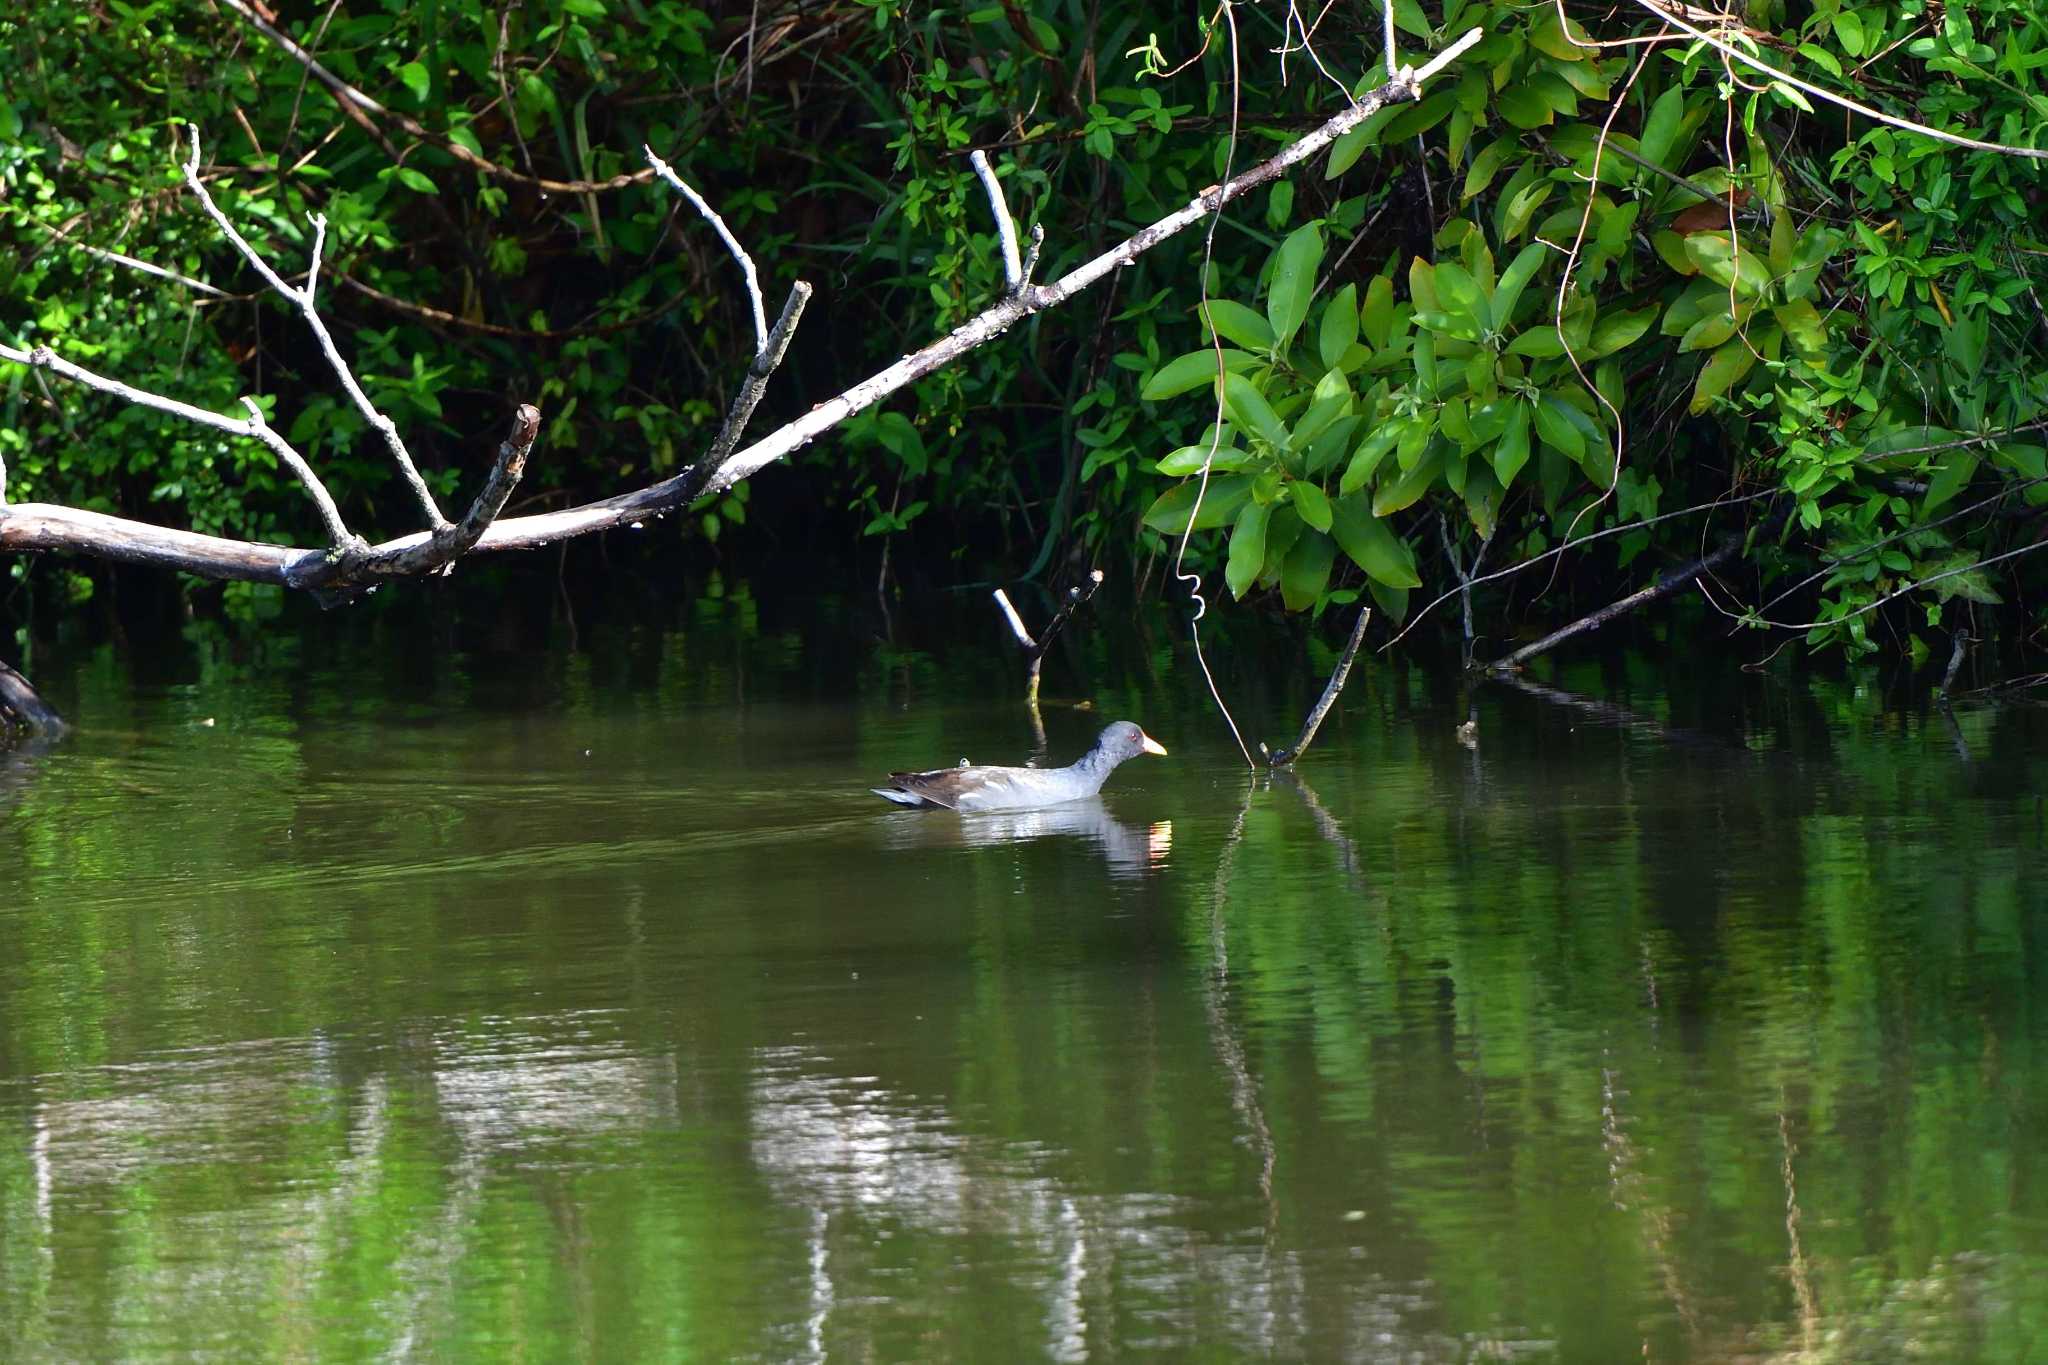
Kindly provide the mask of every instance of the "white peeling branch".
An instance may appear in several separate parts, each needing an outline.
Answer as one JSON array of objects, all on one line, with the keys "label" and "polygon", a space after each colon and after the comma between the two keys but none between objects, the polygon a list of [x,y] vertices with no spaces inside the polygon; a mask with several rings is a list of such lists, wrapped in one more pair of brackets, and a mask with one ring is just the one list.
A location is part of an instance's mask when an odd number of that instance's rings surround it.
[{"label": "white peeling branch", "polygon": [[234,297],[227,292],[202,281],[137,258],[73,240],[72,245],[77,249],[91,256],[144,273],[171,281],[199,293],[218,298],[227,299]]},{"label": "white peeling branch", "polygon": [[1009,291],[1014,294],[1027,282],[1028,276],[1021,263],[1016,227],[997,177],[984,151],[977,149],[970,154],[970,163],[985,189],[998,233]]},{"label": "white peeling branch", "polygon": [[146,391],[76,365],[44,345],[26,353],[0,343],[0,358],[50,371],[87,388],[224,433],[256,439],[266,445],[305,488],[319,512],[334,546],[348,547],[362,544],[347,529],[330,493],[302,456],[268,425],[252,398],[242,398],[250,414],[245,421]]},{"label": "white peeling branch", "polygon": [[448,524],[406,448],[394,421],[375,407],[354,376],[315,306],[315,290],[326,225],[323,214],[311,216],[316,235],[305,288],[294,288],[283,279],[240,234],[213,199],[199,175],[200,147],[197,125],[189,125],[190,155],[182,169],[187,185],[215,224],[273,290],[293,305],[306,321],[335,375],[366,423],[381,434],[401,473],[419,503],[430,528],[437,531]]},{"label": "white peeling branch", "polygon": [[654,485],[573,508],[498,521],[477,544],[478,552],[535,548],[585,534],[630,525],[729,487],[790,454],[857,413],[997,337],[1031,314],[1059,305],[1222,207],[1307,161],[1383,107],[1420,98],[1422,85],[1482,38],[1483,29],[1470,30],[1425,65],[1371,91],[1271,159],[1198,196],[1187,205],[1048,285],[1030,286],[967,321],[945,337],[883,369],[713,467],[708,460]]},{"label": "white peeling branch", "polygon": [[251,434],[271,449],[280,462],[296,476],[316,506],[328,531],[331,542],[337,547],[355,547],[361,544],[348,530],[331,495],[310,465],[284,438],[270,427],[254,399],[245,396],[242,400],[249,414],[248,425]]},{"label": "white peeling branch", "polygon": [[1031,636],[1020,615],[1003,588],[996,588],[993,593],[993,597],[1007,622],[1020,647],[1027,651],[1036,651],[1039,643]]},{"label": "white peeling branch", "polygon": [[643,151],[655,172],[688,200],[715,229],[741,267],[751,306],[756,339],[756,357],[764,355],[769,350],[769,332],[758,274],[753,260],[720,216],[706,200],[648,147],[643,146]]},{"label": "white peeling branch", "polygon": [[1654,0],[1635,0],[1641,7],[1685,33],[1731,58],[1805,93],[1878,122],[1955,146],[2039,160],[2048,160],[2048,149],[2023,147],[1987,141],[1949,132],[1885,113],[1838,93],[1819,86],[1769,64],[1714,35],[1691,25],[1679,16],[1680,6],[1659,4]]},{"label": "white peeling branch", "polygon": [[[474,542],[474,552],[527,549],[660,516],[708,492],[720,492],[812,441],[841,422],[996,337],[1032,314],[1057,306],[1238,198],[1305,162],[1386,105],[1419,99],[1422,85],[1483,37],[1474,28],[1417,71],[1406,69],[1264,163],[1202,193],[1185,206],[1047,285],[1024,287],[915,354],[903,358],[718,464],[707,460],[653,485],[562,511],[493,520]],[[64,550],[188,571],[206,577],[308,586],[335,557],[326,552],[235,541],[47,504],[19,504],[0,508],[0,551]],[[407,551],[433,542],[433,533],[417,533],[371,548],[368,563],[394,563]],[[27,354],[0,346],[0,358],[28,364]],[[205,414],[211,425],[230,420]]]}]

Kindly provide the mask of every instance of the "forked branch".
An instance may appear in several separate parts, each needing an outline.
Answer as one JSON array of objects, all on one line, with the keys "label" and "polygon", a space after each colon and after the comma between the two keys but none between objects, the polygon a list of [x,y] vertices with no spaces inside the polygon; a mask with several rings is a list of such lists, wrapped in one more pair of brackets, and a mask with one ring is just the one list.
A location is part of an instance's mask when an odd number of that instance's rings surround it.
[{"label": "forked branch", "polygon": [[[269,284],[304,315],[357,408],[382,433],[428,516],[430,529],[362,550],[337,536],[335,549],[313,550],[226,539],[47,504],[0,505],[0,551],[56,549],[183,570],[200,576],[345,591],[381,578],[441,568],[463,553],[528,549],[657,517],[729,487],[799,449],[851,417],[993,340],[1032,315],[1058,306],[1225,206],[1315,156],[1383,107],[1420,98],[1422,85],[1483,36],[1474,28],[1429,62],[1364,95],[1272,158],[1199,194],[1187,204],[1046,285],[1030,284],[1028,266],[1019,263],[1020,287],[932,344],[891,364],[746,447],[733,450],[770,374],[780,361],[810,291],[799,282],[771,333],[756,297],[750,297],[758,316],[756,355],[718,437],[704,457],[679,474],[646,487],[562,511],[519,517],[497,516],[538,430],[538,413],[523,407],[477,504],[457,527],[441,517],[389,420],[380,418],[350,374],[313,303],[323,225],[314,220],[316,265],[304,289],[293,289],[238,236],[197,179],[197,134],[186,176],[210,214]],[[256,426],[102,380],[100,386],[166,413],[266,440]],[[52,354],[45,358],[0,346],[0,359],[45,365],[82,383],[82,371]],[[735,250],[745,274],[755,276],[745,252]]]}]

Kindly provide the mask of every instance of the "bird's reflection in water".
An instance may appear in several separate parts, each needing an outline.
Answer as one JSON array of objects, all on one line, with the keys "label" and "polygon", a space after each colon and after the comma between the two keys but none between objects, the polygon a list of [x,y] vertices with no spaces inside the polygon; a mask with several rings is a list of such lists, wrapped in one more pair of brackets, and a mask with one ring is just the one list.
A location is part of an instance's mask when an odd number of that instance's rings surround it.
[{"label": "bird's reflection in water", "polygon": [[981,848],[1057,836],[1084,838],[1098,846],[1113,878],[1137,879],[1165,863],[1173,840],[1170,820],[1138,827],[1115,819],[1098,797],[1030,810],[997,812],[957,813],[948,811],[906,812],[886,818],[886,840],[890,848]]}]

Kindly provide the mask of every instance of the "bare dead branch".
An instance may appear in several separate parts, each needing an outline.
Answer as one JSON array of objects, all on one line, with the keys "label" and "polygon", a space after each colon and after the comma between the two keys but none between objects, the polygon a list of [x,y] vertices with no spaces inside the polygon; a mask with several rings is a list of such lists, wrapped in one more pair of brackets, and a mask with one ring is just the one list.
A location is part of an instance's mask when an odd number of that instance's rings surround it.
[{"label": "bare dead branch", "polygon": [[[508,518],[493,512],[466,549],[473,553],[530,549],[663,515],[705,494],[723,491],[821,436],[848,418],[996,338],[1037,312],[1056,307],[1235,200],[1315,156],[1382,107],[1419,98],[1423,85],[1484,35],[1474,28],[1425,65],[1368,93],[1270,159],[1201,193],[1186,205],[1047,285],[1028,284],[919,351],[900,359],[761,439],[719,460],[703,459],[676,475],[640,489],[560,511]],[[434,528],[384,542],[364,552],[314,550],[231,540],[71,508],[34,503],[0,507],[0,551],[65,550],[190,572],[198,576],[309,588],[344,586],[442,565],[459,553],[479,515],[453,529],[434,512]],[[151,394],[133,400],[222,429],[255,436],[244,423]],[[285,286],[278,291],[298,306],[328,346],[332,343],[305,293]],[[803,295],[794,289],[776,338],[785,347]],[[500,455],[510,478],[527,448],[516,434],[528,427],[523,411],[515,433],[517,460]],[[0,359],[40,365],[30,354],[0,346]],[[762,346],[770,372],[781,347]],[[222,0],[247,17],[253,18],[242,0]],[[337,374],[353,384],[335,354]]]},{"label": "bare dead branch", "polygon": [[703,463],[715,465],[724,461],[736,446],[753,412],[764,394],[769,379],[782,361],[813,289],[807,282],[797,281],[792,286],[781,315],[769,334],[766,348],[757,354],[733,399],[725,419]]},{"label": "bare dead branch", "polygon": [[248,423],[251,434],[272,450],[276,457],[299,481],[313,501],[328,531],[331,542],[337,547],[358,548],[361,543],[348,530],[330,493],[306,460],[282,436],[269,426],[256,400],[245,396],[242,401],[249,414]]},{"label": "bare dead branch", "polygon": [[740,265],[750,302],[756,338],[756,357],[764,355],[768,351],[769,340],[764,301],[754,261],[720,216],[704,198],[648,147],[642,149],[654,171],[687,199],[714,228]]},{"label": "bare dead branch", "polygon": [[1294,746],[1265,754],[1270,767],[1284,767],[1293,763],[1308,747],[1343,689],[1356,656],[1362,644],[1372,613],[1370,605],[1361,608],[1346,646],[1337,663],[1320,698],[1305,720]]},{"label": "bare dead branch", "polygon": [[1028,285],[1035,275],[1045,238],[1045,232],[1042,224],[1034,224],[1030,231],[1030,245],[1025,255],[1021,268],[1022,282]]},{"label": "bare dead branch", "polygon": [[999,236],[1006,278],[1010,292],[1014,293],[1021,289],[1027,277],[1021,263],[1016,228],[995,172],[984,152],[977,150],[970,154],[970,164],[984,187]]},{"label": "bare dead branch", "polygon": [[75,365],[44,345],[26,353],[0,343],[0,358],[51,371],[88,388],[228,434],[250,437],[264,443],[305,488],[313,500],[334,545],[341,548],[359,544],[346,527],[328,490],[300,454],[268,425],[252,398],[243,398],[250,415],[241,420],[145,391]]},{"label": "bare dead branch", "polygon": [[523,475],[525,462],[539,432],[541,414],[535,406],[523,403],[516,411],[511,431],[500,445],[484,485],[462,520],[421,538],[409,538],[407,543],[332,557],[317,570],[307,566],[298,585],[327,588],[360,586],[373,579],[419,575],[444,569],[472,549],[496,519]]},{"label": "bare dead branch", "polygon": [[1017,610],[1004,589],[999,587],[993,591],[993,597],[1020,647],[1030,653],[1038,648],[1037,642],[1030,634]]},{"label": "bare dead branch", "polygon": [[380,433],[421,508],[432,531],[448,525],[434,498],[417,469],[394,422],[371,402],[342,356],[315,303],[315,290],[326,225],[324,215],[312,214],[315,236],[311,261],[304,288],[294,288],[283,279],[242,236],[213,199],[199,175],[200,145],[197,125],[188,125],[191,152],[183,167],[185,183],[220,230],[275,292],[292,304],[306,321],[335,375],[366,423]]}]

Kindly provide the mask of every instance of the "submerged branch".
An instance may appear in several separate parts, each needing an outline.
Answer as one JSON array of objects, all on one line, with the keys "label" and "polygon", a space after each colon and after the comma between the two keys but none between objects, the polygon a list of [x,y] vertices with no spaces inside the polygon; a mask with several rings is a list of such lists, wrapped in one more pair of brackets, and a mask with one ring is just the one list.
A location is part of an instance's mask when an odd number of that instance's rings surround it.
[{"label": "submerged branch", "polygon": [[1348,642],[1333,671],[1319,700],[1306,719],[1294,746],[1266,754],[1269,767],[1283,767],[1294,762],[1309,745],[1344,687],[1356,656],[1362,644],[1372,613],[1371,606],[1365,606],[1359,613]]},{"label": "submerged branch", "polygon": [[48,736],[60,735],[68,728],[60,715],[47,704],[23,675],[4,662],[0,662],[0,733],[7,731],[9,716],[18,718],[19,722],[33,732]]}]

